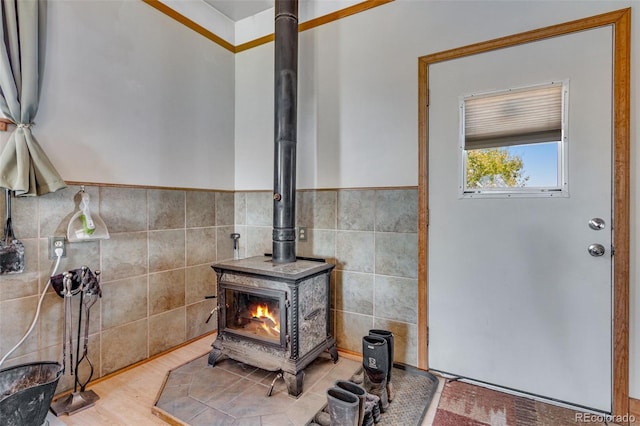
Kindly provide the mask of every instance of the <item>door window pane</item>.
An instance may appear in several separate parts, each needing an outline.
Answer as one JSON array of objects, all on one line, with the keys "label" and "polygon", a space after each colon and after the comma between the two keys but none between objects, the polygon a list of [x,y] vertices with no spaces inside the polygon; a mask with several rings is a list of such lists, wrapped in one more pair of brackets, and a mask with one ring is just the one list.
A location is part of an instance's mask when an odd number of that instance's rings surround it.
[{"label": "door window pane", "polygon": [[461,135],[462,179],[461,187],[463,198],[486,195],[566,196],[566,181],[564,174],[566,127],[566,110],[567,87],[566,82],[464,97],[461,101]]}]

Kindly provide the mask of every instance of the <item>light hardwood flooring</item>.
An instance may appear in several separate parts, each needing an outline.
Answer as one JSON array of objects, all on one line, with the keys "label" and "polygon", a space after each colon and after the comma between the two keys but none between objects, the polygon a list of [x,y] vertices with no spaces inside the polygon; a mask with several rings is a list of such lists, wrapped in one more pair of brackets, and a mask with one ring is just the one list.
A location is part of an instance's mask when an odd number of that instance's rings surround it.
[{"label": "light hardwood flooring", "polygon": [[[130,426],[167,425],[162,420],[152,414],[152,408],[167,374],[171,370],[209,352],[211,343],[215,340],[215,335],[208,335],[177,349],[128,370],[92,384],[87,388],[97,393],[100,397],[95,406],[76,413],[70,416],[64,415],[56,417],[50,412],[47,418],[50,426],[76,425],[81,426]],[[432,423],[442,387],[440,386],[431,405],[424,422],[421,426],[428,426]],[[341,356],[352,357],[342,353]]]},{"label": "light hardwood flooring", "polygon": [[168,371],[207,353],[216,336],[209,335],[138,366],[91,385],[87,388],[97,393],[100,398],[94,406],[69,416],[63,415],[57,418],[51,414],[47,417],[51,426],[64,425],[91,426],[165,425],[167,424],[151,413],[159,391],[164,381]]}]

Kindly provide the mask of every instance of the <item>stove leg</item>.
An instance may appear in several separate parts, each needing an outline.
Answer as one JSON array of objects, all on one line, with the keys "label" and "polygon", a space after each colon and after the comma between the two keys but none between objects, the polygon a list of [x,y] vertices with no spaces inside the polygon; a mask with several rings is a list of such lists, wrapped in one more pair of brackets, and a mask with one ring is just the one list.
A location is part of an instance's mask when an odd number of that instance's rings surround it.
[{"label": "stove leg", "polygon": [[216,362],[221,358],[223,354],[222,349],[223,349],[221,345],[216,341],[212,344],[212,348],[208,357],[208,364],[212,367],[214,367]]},{"label": "stove leg", "polygon": [[328,347],[328,350],[334,364],[337,363],[338,359],[338,353],[335,341]]},{"label": "stove leg", "polygon": [[299,371],[298,373],[294,374],[286,372],[283,372],[283,376],[288,390],[288,394],[296,398],[302,394],[303,390],[303,378],[304,376],[303,371]]}]

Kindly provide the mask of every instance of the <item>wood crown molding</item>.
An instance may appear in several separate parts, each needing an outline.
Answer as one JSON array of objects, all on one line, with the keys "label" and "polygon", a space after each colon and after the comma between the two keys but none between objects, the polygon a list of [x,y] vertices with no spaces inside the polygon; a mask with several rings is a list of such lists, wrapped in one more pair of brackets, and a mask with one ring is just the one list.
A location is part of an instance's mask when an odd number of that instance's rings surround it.
[{"label": "wood crown molding", "polygon": [[[125,184],[121,184],[98,182],[74,181],[65,181],[66,186],[77,186],[117,188],[126,189],[140,189],[163,190],[197,191],[208,192],[243,193],[268,192],[274,192],[270,189],[242,190],[234,190],[212,189],[185,187],[175,187],[147,185]],[[297,188],[295,192],[316,192],[339,191],[361,191],[365,190],[369,191],[400,190],[417,190],[418,186],[388,186],[386,187],[357,187],[313,188]]]},{"label": "wood crown molding", "polygon": [[[183,15],[174,10],[159,0],[141,0],[145,3],[156,9],[162,13],[177,21],[229,51],[235,54],[273,41],[275,37],[273,33],[264,36],[248,42],[237,45],[228,42],[212,32]],[[305,31],[320,26],[376,7],[393,1],[395,0],[364,0],[363,2],[348,7],[299,24],[299,32]]]}]

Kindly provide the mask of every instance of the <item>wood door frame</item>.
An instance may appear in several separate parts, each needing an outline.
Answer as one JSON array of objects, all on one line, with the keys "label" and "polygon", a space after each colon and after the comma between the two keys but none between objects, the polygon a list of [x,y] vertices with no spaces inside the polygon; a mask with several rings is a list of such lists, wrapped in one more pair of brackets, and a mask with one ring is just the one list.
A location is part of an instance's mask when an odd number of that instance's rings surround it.
[{"label": "wood door frame", "polygon": [[612,132],[613,160],[613,218],[612,243],[615,250],[613,261],[613,332],[612,336],[613,354],[613,383],[612,410],[614,415],[623,415],[629,413],[629,276],[630,214],[630,54],[631,32],[631,7],[578,20],[525,32],[419,57],[418,62],[419,141],[418,238],[418,368],[428,369],[428,274],[428,178],[429,68],[432,64],[495,50],[611,25],[614,31],[613,58],[613,128]]}]

